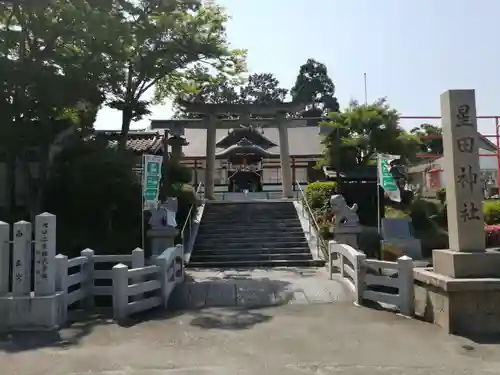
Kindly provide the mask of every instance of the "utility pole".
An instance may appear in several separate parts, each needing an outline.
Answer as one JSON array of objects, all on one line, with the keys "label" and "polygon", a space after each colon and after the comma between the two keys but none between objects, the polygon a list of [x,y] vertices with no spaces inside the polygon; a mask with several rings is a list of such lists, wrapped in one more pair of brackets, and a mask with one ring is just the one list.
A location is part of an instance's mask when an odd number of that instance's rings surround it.
[{"label": "utility pole", "polygon": [[368,102],[367,85],[367,75],[368,74],[364,73],[364,92],[365,100],[365,104],[366,106]]}]

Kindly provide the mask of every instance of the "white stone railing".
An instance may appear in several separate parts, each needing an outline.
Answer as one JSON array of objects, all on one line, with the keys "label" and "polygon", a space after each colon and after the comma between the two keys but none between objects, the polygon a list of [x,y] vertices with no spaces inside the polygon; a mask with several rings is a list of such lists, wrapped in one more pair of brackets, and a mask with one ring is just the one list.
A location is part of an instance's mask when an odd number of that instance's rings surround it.
[{"label": "white stone railing", "polygon": [[[334,241],[329,241],[329,273],[331,279],[333,274],[333,268],[338,268],[340,276],[345,279],[355,294],[356,301],[359,305],[363,305],[365,300],[369,300],[381,303],[389,304],[397,307],[402,314],[409,316],[414,315],[413,264],[412,259],[406,256],[400,257],[397,262],[382,261],[373,259],[367,259],[365,254],[360,252],[348,245],[338,243]],[[375,286],[386,287],[397,289],[397,294],[393,294],[382,291],[369,290]],[[385,274],[388,270],[394,273],[394,277]]]},{"label": "white stone railing", "polygon": [[[113,316],[117,322],[121,322],[132,314],[148,310],[155,307],[162,305],[166,308],[171,294],[177,284],[184,280],[183,259],[183,249],[181,244],[177,246],[167,249],[159,256],[154,261],[155,265],[129,269],[129,267],[123,264],[118,264],[114,266],[112,270],[113,286]],[[156,292],[156,295],[149,297],[144,297],[143,293]]]},{"label": "white stone railing", "polygon": [[[178,283],[184,281],[183,246],[179,245],[165,250],[154,262],[153,266],[145,267],[144,250],[136,249],[129,254],[111,255],[96,255],[92,249],[83,250],[80,256],[70,259],[63,254],[56,255],[56,215],[45,213],[35,217],[34,236],[31,223],[23,221],[15,223],[12,227],[13,231],[11,238],[11,225],[0,221],[0,331],[6,330],[53,329],[65,323],[67,319],[68,308],[76,304],[83,308],[93,308],[95,296],[112,296],[117,317],[122,317],[160,305],[166,307],[170,295]],[[95,285],[97,281],[106,280],[106,286]],[[124,267],[126,270],[127,282],[125,283],[122,276]],[[145,297],[150,292],[157,292],[155,297]],[[120,263],[117,271],[110,266]],[[102,262],[110,265],[102,267]],[[127,302],[124,309],[123,301]]]},{"label": "white stone railing", "polygon": [[[64,293],[63,299],[63,303],[66,308],[71,307],[75,302],[80,302],[82,308],[90,308],[94,307],[94,296],[113,296],[113,287],[110,282],[113,279],[112,270],[100,270],[96,269],[96,264],[109,263],[114,264],[124,262],[132,265],[133,268],[143,267],[145,263],[144,250],[137,248],[130,254],[108,255],[95,255],[93,250],[89,249],[81,251],[81,256],[70,259],[65,255],[59,254],[55,257],[56,261],[56,289]],[[109,280],[108,286],[95,286],[95,280]],[[80,288],[70,292],[69,290],[72,286],[80,284]],[[77,268],[77,272],[70,273],[70,269]]]}]

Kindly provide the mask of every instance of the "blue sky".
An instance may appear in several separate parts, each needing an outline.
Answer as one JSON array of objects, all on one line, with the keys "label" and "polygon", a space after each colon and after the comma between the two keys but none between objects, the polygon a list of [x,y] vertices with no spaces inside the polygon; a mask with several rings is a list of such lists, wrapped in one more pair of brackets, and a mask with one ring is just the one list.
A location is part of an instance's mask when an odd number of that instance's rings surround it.
[{"label": "blue sky", "polygon": [[[500,115],[500,28],[499,24],[500,0],[239,0],[218,0],[232,18],[228,26],[228,39],[234,47],[248,49],[248,66],[250,72],[271,72],[279,79],[283,87],[289,88],[293,86],[299,67],[310,57],[327,65],[331,77],[336,85],[336,95],[342,107],[346,106],[351,98],[364,100],[363,73],[367,73],[368,101],[384,96],[404,116],[426,116],[439,115],[439,94],[448,89],[475,89],[478,115]],[[100,129],[118,129],[120,125],[120,113],[104,108],[98,115],[96,127]],[[152,118],[169,118],[172,113],[169,103],[153,108]],[[481,132],[490,134],[494,132],[493,120],[483,120],[479,125]],[[149,121],[143,120],[132,127],[148,127]],[[403,127],[411,127],[414,122],[402,121]]]}]

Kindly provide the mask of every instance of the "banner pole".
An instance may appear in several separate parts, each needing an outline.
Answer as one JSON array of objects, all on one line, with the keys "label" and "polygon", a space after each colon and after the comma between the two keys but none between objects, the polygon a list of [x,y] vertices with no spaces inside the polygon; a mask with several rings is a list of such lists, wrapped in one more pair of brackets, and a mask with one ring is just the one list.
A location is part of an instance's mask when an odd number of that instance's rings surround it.
[{"label": "banner pole", "polygon": [[145,252],[145,232],[144,213],[144,187],[145,165],[145,155],[142,155],[142,159],[141,186],[141,247]]},{"label": "banner pole", "polygon": [[377,191],[377,230],[379,235],[380,235],[381,229],[381,225],[380,208],[380,163],[379,156],[378,152],[376,152],[377,168],[377,187],[376,185]]}]

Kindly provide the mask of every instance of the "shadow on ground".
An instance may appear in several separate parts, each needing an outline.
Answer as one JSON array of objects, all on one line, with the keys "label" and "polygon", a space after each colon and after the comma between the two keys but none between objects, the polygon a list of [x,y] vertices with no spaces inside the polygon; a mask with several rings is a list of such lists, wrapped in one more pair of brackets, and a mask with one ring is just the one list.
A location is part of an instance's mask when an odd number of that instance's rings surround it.
[{"label": "shadow on ground", "polygon": [[92,333],[95,329],[105,325],[114,324],[108,311],[105,310],[92,313],[87,313],[80,311],[76,311],[72,314],[68,323],[62,329],[51,331],[0,333],[0,351],[12,353],[33,350],[43,348],[58,348],[63,349],[80,344],[81,340]]}]

